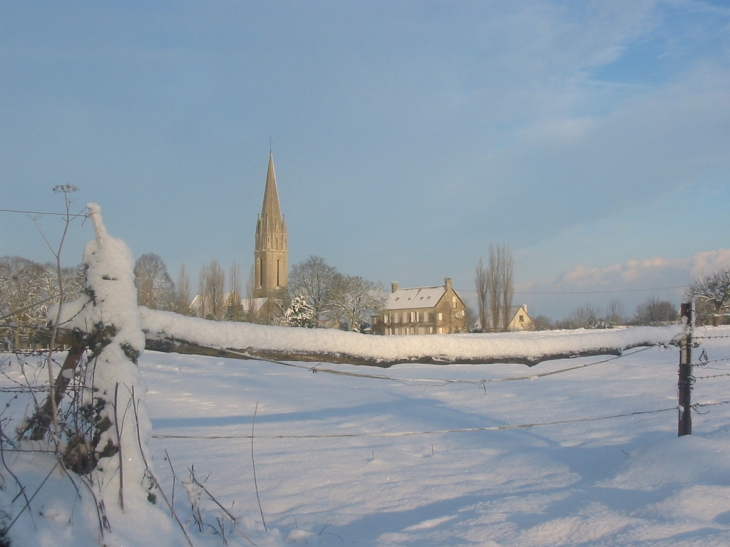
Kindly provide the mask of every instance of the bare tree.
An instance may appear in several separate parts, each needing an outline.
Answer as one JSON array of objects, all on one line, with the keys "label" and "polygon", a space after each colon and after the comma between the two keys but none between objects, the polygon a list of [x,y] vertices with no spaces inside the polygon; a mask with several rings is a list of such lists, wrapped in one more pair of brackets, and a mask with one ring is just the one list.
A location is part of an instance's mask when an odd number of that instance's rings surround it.
[{"label": "bare tree", "polygon": [[200,272],[199,281],[199,295],[198,316],[219,321],[225,318],[225,272],[215,258],[209,264],[202,267]]},{"label": "bare tree", "polygon": [[176,288],[176,300],[175,309],[176,313],[183,315],[191,315],[191,310],[190,308],[191,300],[190,281],[184,263],[179,266]]},{"label": "bare tree", "polygon": [[570,328],[584,328],[593,329],[603,326],[601,319],[601,312],[600,308],[589,303],[574,309],[568,317]]},{"label": "bare tree", "polygon": [[152,309],[175,310],[175,286],[167,270],[167,266],[159,255],[152,253],[145,253],[136,261],[134,269],[135,279],[135,284],[137,291],[138,304]]},{"label": "bare tree", "polygon": [[316,319],[320,318],[328,312],[331,302],[332,290],[337,280],[338,273],[336,268],[327,264],[323,258],[316,256],[311,256],[305,261],[294,265],[288,279],[290,294],[299,295],[313,308]]},{"label": "bare tree", "polygon": [[608,305],[608,309],[606,317],[606,322],[609,326],[613,326],[622,325],[626,322],[623,304],[620,300],[616,299],[612,299]]},{"label": "bare tree", "polygon": [[330,292],[330,309],[327,313],[331,319],[346,323],[349,330],[359,331],[363,323],[371,316],[379,313],[386,299],[386,295],[382,284],[368,281],[359,276],[353,276],[337,274],[332,288]]},{"label": "bare tree", "polygon": [[[21,340],[26,341],[32,348],[37,344],[48,344],[48,332],[46,326],[48,307],[59,299],[59,280],[56,266],[51,264],[40,264],[21,257],[0,257],[0,324],[0,338],[7,338],[6,345],[10,344],[17,349],[21,347]],[[65,301],[74,299],[78,296],[82,283],[79,268],[66,268],[60,269]]]},{"label": "bare tree", "polygon": [[488,314],[489,308],[489,291],[490,287],[489,270],[484,265],[481,257],[476,268],[475,281],[477,300],[479,321],[481,329],[484,333],[488,330],[491,319]]},{"label": "bare tree", "polygon": [[718,325],[721,321],[723,309],[727,306],[730,299],[730,268],[726,267],[719,271],[695,280],[687,289],[686,294],[689,298],[696,297],[702,302],[705,302],[712,306],[713,312],[713,325]]},{"label": "bare tree", "polygon": [[512,254],[507,245],[500,245],[496,246],[490,243],[488,264],[486,268],[480,258],[476,271],[475,281],[480,323],[483,331],[494,330],[507,330],[511,319],[510,314],[514,292],[514,264]]},{"label": "bare tree", "polygon": [[255,281],[255,266],[252,265],[245,287],[245,300],[243,321],[254,323],[257,317],[256,302],[254,295],[256,287]]},{"label": "bare tree", "polygon": [[239,264],[234,262],[231,266],[229,272],[229,292],[226,307],[226,318],[230,321],[244,321],[244,309],[242,303],[241,274],[241,268]]},{"label": "bare tree", "polygon": [[669,301],[663,301],[653,296],[641,304],[637,306],[635,321],[636,325],[655,325],[663,323],[675,322],[678,317],[678,312],[676,307]]},{"label": "bare tree", "polygon": [[501,327],[504,332],[508,331],[511,319],[510,311],[514,294],[514,263],[511,251],[504,245],[497,247],[497,263],[500,288],[499,294],[502,319]]}]

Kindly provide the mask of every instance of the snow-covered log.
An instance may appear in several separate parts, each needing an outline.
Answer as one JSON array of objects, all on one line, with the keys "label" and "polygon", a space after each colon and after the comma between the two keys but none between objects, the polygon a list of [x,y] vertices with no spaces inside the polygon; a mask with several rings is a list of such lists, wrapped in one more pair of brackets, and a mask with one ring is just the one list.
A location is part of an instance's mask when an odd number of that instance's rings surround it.
[{"label": "snow-covered log", "polygon": [[627,349],[642,346],[671,344],[685,331],[682,325],[663,327],[641,327],[621,329],[474,334],[395,336],[377,336],[326,329],[309,329],[211,321],[140,307],[140,315],[145,333],[147,348],[160,351],[214,355],[241,358],[361,364],[385,367],[400,363],[489,363],[506,362],[533,365],[546,360],[587,355],[610,354],[617,355]]}]

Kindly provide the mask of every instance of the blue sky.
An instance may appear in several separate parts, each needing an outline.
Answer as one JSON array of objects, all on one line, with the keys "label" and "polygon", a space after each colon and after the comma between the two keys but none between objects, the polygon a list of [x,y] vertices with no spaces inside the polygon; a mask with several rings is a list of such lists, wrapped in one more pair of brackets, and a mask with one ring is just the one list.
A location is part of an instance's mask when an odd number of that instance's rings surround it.
[{"label": "blue sky", "polygon": [[[255,222],[261,203],[271,136],[281,203],[289,228],[290,264],[318,254],[344,272],[403,286],[438,285],[448,275],[463,292],[473,290],[474,267],[492,242],[509,245],[515,255],[518,301],[530,303],[532,313],[559,317],[577,305],[618,296],[629,310],[650,294],[679,301],[679,291],[635,291],[682,285],[698,272],[730,263],[728,235],[730,200],[730,3],[713,1],[329,2],[1,2],[0,7],[0,208],[56,211],[61,204],[51,187],[68,183],[79,186],[75,204],[99,203],[110,233],[126,240],[137,257],[146,251],[161,254],[173,275],[183,262],[193,274],[210,259],[251,267]],[[28,216],[0,213],[0,253],[44,260],[51,258]],[[78,225],[68,243],[67,262],[76,263],[92,228]],[[57,231],[59,220],[44,216],[39,222],[50,235]],[[531,293],[568,291],[581,295],[540,295]]]}]

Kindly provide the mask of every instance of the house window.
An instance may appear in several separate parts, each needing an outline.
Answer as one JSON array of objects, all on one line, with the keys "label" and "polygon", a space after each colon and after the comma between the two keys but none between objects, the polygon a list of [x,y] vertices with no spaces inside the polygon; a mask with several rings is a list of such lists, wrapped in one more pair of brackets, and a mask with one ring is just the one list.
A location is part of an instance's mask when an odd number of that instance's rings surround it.
[{"label": "house window", "polygon": [[451,300],[452,304],[452,308],[455,309],[457,306],[457,300],[456,296],[452,296]]},{"label": "house window", "polygon": [[524,317],[523,315],[519,315],[519,321],[520,323],[524,323]]},{"label": "house window", "polygon": [[410,312],[410,321],[412,322],[416,322],[418,321],[417,312]]},{"label": "house window", "polygon": [[403,323],[407,323],[408,321],[408,312],[403,312],[403,319],[402,317]]},{"label": "house window", "polygon": [[444,328],[440,327],[438,329],[438,334],[442,334],[443,333],[443,329]]},{"label": "house window", "polygon": [[437,319],[438,321],[442,321],[443,320],[443,316],[441,312],[437,313]]},{"label": "house window", "polygon": [[390,320],[389,319],[389,314],[385,313],[387,314],[384,314],[384,323],[388,324]]},{"label": "house window", "polygon": [[428,332],[429,334],[433,334],[433,327],[431,326],[428,327]]},{"label": "house window", "polygon": [[399,321],[400,317],[398,313],[394,313],[393,316],[393,322],[395,323],[399,323]]}]

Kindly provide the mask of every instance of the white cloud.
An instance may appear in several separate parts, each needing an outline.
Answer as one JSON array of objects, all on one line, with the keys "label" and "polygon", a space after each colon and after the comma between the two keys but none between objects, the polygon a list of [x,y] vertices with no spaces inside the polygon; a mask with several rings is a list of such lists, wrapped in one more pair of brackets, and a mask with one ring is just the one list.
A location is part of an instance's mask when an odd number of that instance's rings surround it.
[{"label": "white cloud", "polygon": [[721,268],[730,267],[730,249],[718,249],[711,251],[700,252],[688,257],[678,258],[656,257],[630,261],[601,268],[579,265],[566,272],[548,280],[517,285],[517,301],[530,303],[538,313],[560,318],[576,307],[587,302],[600,306],[605,305],[610,299],[617,299],[623,302],[626,310],[631,312],[637,304],[652,296],[678,303],[682,298],[685,288],[694,278],[711,273]]}]

